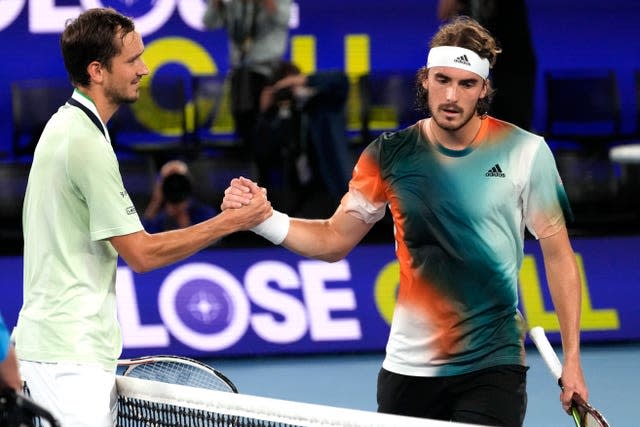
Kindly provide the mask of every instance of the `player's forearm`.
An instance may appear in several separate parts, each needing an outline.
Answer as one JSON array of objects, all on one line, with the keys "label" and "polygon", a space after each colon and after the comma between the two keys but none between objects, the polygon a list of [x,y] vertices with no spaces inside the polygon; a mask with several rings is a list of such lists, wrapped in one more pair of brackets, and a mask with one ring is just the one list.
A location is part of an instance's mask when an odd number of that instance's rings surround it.
[{"label": "player's forearm", "polygon": [[152,255],[152,259],[155,259],[157,264],[154,268],[161,267],[183,259],[209,246],[227,235],[240,230],[234,224],[223,216],[218,216],[186,228],[179,229],[155,235],[162,240],[155,246]]},{"label": "player's forearm", "polygon": [[578,358],[580,346],[580,320],[581,298],[581,285],[579,273],[573,253],[569,253],[561,257],[554,257],[545,261],[550,292],[559,321],[562,336],[563,352],[566,359]]},{"label": "player's forearm", "polygon": [[574,292],[560,294],[554,298],[554,304],[559,320],[562,338],[563,352],[565,359],[570,359],[575,357],[579,357],[580,345],[580,295],[574,295]]},{"label": "player's forearm", "polygon": [[282,244],[286,248],[300,255],[310,258],[331,262],[337,261],[345,257],[352,247],[343,244],[342,239],[330,225],[330,220],[312,220],[293,218],[290,221],[290,227],[287,236]]},{"label": "player's forearm", "polygon": [[131,269],[139,273],[146,272],[177,262],[207,247],[226,235],[242,229],[241,222],[236,222],[231,214],[220,213],[220,215],[187,228],[154,234],[150,234],[144,231],[125,236],[112,237],[111,242],[124,260]]}]

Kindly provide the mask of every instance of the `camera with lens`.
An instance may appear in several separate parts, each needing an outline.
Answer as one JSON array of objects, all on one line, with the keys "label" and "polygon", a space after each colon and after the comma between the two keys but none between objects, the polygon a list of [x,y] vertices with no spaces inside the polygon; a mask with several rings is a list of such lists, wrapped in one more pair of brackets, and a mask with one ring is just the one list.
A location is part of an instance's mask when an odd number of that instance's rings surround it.
[{"label": "camera with lens", "polygon": [[277,104],[278,103],[285,101],[293,101],[294,97],[292,89],[290,87],[286,87],[276,91],[273,96],[274,96],[274,100]]}]

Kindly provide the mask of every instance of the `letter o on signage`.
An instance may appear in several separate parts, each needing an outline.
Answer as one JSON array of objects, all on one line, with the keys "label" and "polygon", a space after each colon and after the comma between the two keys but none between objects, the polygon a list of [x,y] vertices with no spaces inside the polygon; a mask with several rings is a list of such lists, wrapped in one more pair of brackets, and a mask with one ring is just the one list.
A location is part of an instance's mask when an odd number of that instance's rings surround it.
[{"label": "letter o on signage", "polygon": [[[217,351],[230,347],[241,339],[249,326],[250,307],[247,297],[241,285],[234,276],[222,268],[206,263],[190,263],[177,268],[168,275],[162,284],[158,297],[160,314],[164,323],[174,336],[184,343],[195,349],[203,351]],[[207,282],[220,289],[226,294],[225,298],[231,306],[225,327],[221,330],[213,333],[202,333],[194,330],[186,324],[178,311],[182,308],[177,306],[177,295],[183,287],[193,281]]]},{"label": "letter o on signage", "polygon": [[5,0],[4,2],[0,1],[2,12],[0,15],[0,32],[12,24],[23,9],[25,5],[26,0]]},{"label": "letter o on signage", "polygon": [[[151,34],[159,29],[168,21],[175,10],[176,7],[175,0],[156,0],[151,10],[142,16],[135,17],[136,29],[144,36]],[[82,0],[81,2],[85,9],[104,7],[102,0]]]}]

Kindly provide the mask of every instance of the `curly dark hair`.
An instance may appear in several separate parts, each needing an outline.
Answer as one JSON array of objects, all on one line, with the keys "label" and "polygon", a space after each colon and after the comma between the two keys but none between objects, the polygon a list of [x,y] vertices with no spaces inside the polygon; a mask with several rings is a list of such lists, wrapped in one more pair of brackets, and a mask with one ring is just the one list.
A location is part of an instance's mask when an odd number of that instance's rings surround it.
[{"label": "curly dark hair", "polygon": [[97,61],[104,65],[106,69],[110,70],[112,59],[121,52],[123,38],[128,34],[136,30],[133,20],[119,13],[112,8],[93,8],[84,12],[74,19],[67,21],[66,25],[60,40],[60,45],[66,69],[72,84],[85,87],[89,85],[90,79],[87,68],[91,62]]},{"label": "curly dark hair", "polygon": [[[486,58],[489,62],[491,68],[495,64],[498,54],[501,53],[501,49],[491,34],[475,20],[466,16],[458,16],[441,26],[430,42],[430,48],[442,46],[451,46],[462,47],[471,50],[476,53],[482,58]],[[428,69],[424,65],[416,74],[416,102],[417,106],[425,111],[430,115],[428,104],[428,92],[423,88],[422,83],[428,76]],[[488,114],[491,101],[493,97],[494,91],[491,85],[490,79],[487,79],[488,90],[486,96],[478,100],[476,111],[479,116],[483,116]]]}]

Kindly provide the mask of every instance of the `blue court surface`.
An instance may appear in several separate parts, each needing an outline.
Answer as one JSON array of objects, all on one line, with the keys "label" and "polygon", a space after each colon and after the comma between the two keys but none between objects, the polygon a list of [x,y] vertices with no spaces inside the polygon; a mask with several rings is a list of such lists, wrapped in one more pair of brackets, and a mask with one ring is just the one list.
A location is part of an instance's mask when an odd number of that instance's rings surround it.
[{"label": "blue court surface", "polygon": [[[280,399],[372,411],[376,410],[375,393],[377,375],[384,354],[345,354],[341,355],[224,359],[210,359],[205,361],[220,370],[234,382],[241,393]],[[603,413],[609,423],[615,427],[634,426],[638,424],[633,409],[638,400],[633,387],[640,379],[640,344],[618,344],[606,346],[583,346],[582,361],[590,392],[590,403]],[[530,367],[528,375],[528,407],[524,427],[552,427],[573,426],[573,421],[562,411],[559,401],[559,389],[535,347],[527,347],[527,362]]]}]

